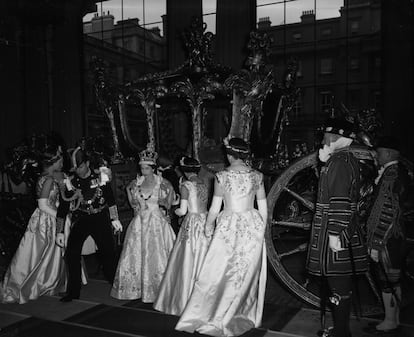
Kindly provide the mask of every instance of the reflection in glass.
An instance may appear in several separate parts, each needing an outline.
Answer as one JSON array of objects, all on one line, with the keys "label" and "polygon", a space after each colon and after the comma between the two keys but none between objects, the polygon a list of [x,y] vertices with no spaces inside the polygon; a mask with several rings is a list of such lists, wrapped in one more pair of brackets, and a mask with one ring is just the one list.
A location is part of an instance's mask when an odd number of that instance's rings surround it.
[{"label": "reflection in glass", "polygon": [[301,17],[304,11],[313,11],[317,20],[341,16],[340,15],[340,8],[344,5],[344,0],[276,0],[272,1],[268,0],[257,0],[257,18],[269,17],[269,18],[273,25],[289,24],[301,21]]},{"label": "reflection in glass", "polygon": [[203,20],[207,25],[207,29],[206,31],[212,32],[214,35],[216,31],[216,18],[217,0],[202,0],[202,8]]},{"label": "reflection in glass", "polygon": [[91,21],[94,17],[99,16],[108,15],[108,13],[114,16],[114,23],[127,19],[138,18],[140,26],[149,26],[153,29],[156,25],[160,30],[162,36],[163,32],[162,16],[166,14],[166,0],[110,0],[108,1],[97,2],[97,12],[88,14],[84,16],[83,21],[86,22]]}]

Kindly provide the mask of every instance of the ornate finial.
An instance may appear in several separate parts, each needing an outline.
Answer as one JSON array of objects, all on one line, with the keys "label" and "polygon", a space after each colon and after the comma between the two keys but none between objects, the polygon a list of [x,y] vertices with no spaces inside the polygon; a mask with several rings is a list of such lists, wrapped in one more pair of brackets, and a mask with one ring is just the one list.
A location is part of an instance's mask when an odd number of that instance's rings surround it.
[{"label": "ornate finial", "polygon": [[154,144],[150,143],[148,143],[147,146],[147,148],[139,153],[139,157],[140,159],[139,164],[154,165],[156,165],[158,157],[158,153],[155,150]]},{"label": "ornate finial", "polygon": [[250,38],[247,47],[250,52],[250,54],[245,64],[251,69],[258,69],[267,63],[267,59],[271,52],[270,48],[273,41],[272,37],[269,36],[265,33],[260,33],[256,31],[252,31],[250,34]]},{"label": "ornate finial", "polygon": [[194,18],[189,29],[184,32],[184,41],[188,56],[189,60],[189,64],[191,68],[197,72],[205,72],[207,67],[209,67],[212,63],[211,45],[214,35],[210,32],[205,32],[208,26],[198,18]]}]

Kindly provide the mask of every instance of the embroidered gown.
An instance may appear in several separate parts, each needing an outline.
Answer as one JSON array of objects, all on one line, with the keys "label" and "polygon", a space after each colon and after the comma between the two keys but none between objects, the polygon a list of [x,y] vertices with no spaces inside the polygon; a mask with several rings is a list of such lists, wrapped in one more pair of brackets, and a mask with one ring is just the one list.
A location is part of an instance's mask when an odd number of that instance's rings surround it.
[{"label": "embroidered gown", "polygon": [[204,233],[204,229],[207,215],[208,187],[203,183],[198,183],[190,181],[185,181],[182,185],[189,191],[188,202],[188,212],[183,221],[175,244],[168,263],[167,269],[160,287],[160,291],[157,299],[154,305],[155,309],[169,314],[180,315],[184,309],[193,288],[196,277],[199,272],[208,248],[209,240]]},{"label": "embroidered gown", "polygon": [[266,254],[264,238],[265,230],[265,223],[257,210],[253,207],[256,192],[262,182],[262,174],[254,170],[242,171],[225,170],[217,173],[217,180],[224,192],[224,209],[219,215],[216,221],[216,227],[210,245],[186,308],[177,324],[176,329],[193,333],[196,329],[200,333],[215,336],[238,336],[251,329],[260,325],[262,316],[266,281]]},{"label": "embroidered gown", "polygon": [[137,206],[134,209],[135,215],[128,227],[125,237],[123,249],[119,261],[111,293],[112,297],[131,300],[141,298],[142,302],[146,302],[151,303],[155,301],[168,261],[169,256],[174,244],[175,234],[168,219],[159,207],[159,203],[170,206],[174,195],[172,186],[168,181],[155,175],[156,183],[152,191],[141,191],[140,186],[142,179],[135,180],[133,184],[132,197],[132,204]]},{"label": "embroidered gown", "polygon": [[[12,260],[5,275],[0,291],[0,300],[5,303],[17,302],[22,304],[35,299],[43,295],[54,295],[65,290],[66,280],[65,267],[62,249],[55,244],[56,230],[56,218],[38,208],[36,208],[29,221],[26,231]],[[57,183],[53,179],[52,186],[48,198],[48,203],[51,208],[57,209],[59,196],[59,188]],[[45,182],[48,178],[42,175],[37,184],[37,193],[39,198]]]}]

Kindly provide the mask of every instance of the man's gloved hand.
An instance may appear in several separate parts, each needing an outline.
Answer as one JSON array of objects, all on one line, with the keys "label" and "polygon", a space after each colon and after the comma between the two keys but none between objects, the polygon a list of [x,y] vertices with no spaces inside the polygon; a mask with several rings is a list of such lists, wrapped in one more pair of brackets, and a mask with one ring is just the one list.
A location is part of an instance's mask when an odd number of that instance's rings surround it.
[{"label": "man's gloved hand", "polygon": [[115,232],[122,232],[123,228],[123,227],[120,221],[118,220],[112,220],[111,222],[113,229],[114,227]]},{"label": "man's gloved hand", "polygon": [[341,243],[340,238],[338,235],[329,235],[329,247],[333,250],[331,251],[337,252],[342,250],[345,249],[341,247]]},{"label": "man's gloved hand", "polygon": [[371,249],[370,251],[370,255],[371,259],[375,262],[379,262],[379,251],[376,249]]}]

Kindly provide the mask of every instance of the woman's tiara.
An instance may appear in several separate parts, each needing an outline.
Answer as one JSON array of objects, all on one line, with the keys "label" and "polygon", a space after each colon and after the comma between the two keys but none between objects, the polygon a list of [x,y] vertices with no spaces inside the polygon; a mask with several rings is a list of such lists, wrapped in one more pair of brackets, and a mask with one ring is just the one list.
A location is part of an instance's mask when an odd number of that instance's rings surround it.
[{"label": "woman's tiara", "polygon": [[251,152],[247,149],[240,149],[230,145],[229,140],[227,137],[223,139],[223,143],[226,149],[229,150],[240,153],[244,154],[248,154]]}]

